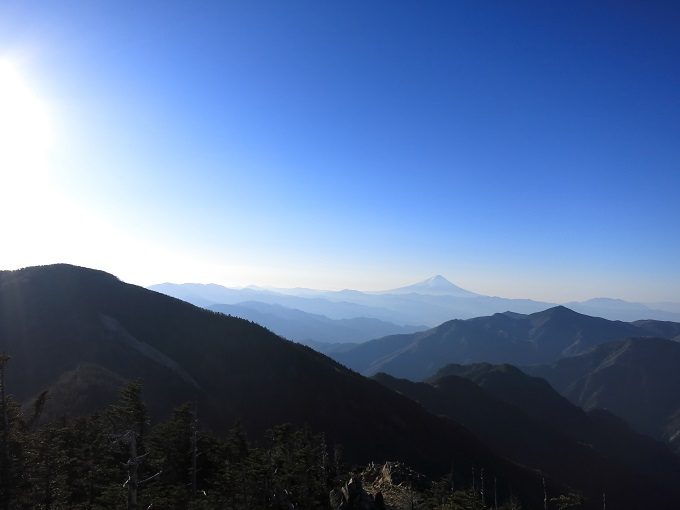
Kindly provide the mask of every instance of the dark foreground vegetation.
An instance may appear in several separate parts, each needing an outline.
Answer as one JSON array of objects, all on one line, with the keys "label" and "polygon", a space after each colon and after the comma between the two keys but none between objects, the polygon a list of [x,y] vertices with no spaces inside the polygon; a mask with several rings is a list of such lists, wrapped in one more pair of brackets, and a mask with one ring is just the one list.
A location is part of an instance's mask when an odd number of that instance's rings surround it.
[{"label": "dark foreground vegetation", "polygon": [[[74,418],[62,417],[52,423],[39,425],[43,408],[49,397],[46,391],[37,398],[30,413],[23,413],[20,406],[5,391],[4,374],[9,357],[3,354],[0,358],[0,426],[1,434],[0,471],[0,508],[147,509],[366,509],[415,508],[428,509],[521,508],[521,494],[499,501],[496,478],[473,466],[467,479],[458,479],[451,474],[434,483],[398,462],[350,469],[344,465],[341,445],[327,443],[324,434],[286,424],[268,430],[262,443],[251,442],[239,422],[223,438],[200,430],[196,406],[188,402],[176,408],[169,420],[151,427],[139,382],[128,383],[121,391],[118,403],[104,412]],[[582,508],[582,498],[573,492],[545,499],[548,509]]]},{"label": "dark foreground vegetation", "polygon": [[[505,394],[495,394],[490,386],[451,377],[434,385],[417,385],[418,394],[408,397],[404,381],[394,391],[382,381],[371,380],[308,348],[283,339],[254,323],[200,309],[187,303],[125,283],[103,272],[63,264],[0,273],[0,352],[11,354],[11,362],[3,358],[0,428],[0,510],[8,508],[272,508],[484,508],[521,507],[526,509],[573,508],[581,504],[572,489],[583,495],[583,508],[678,509],[677,458],[661,445],[634,437],[608,418],[603,424],[556,403],[557,394],[546,395],[547,383],[525,385],[517,370],[503,370]],[[430,478],[415,476],[406,466]],[[127,387],[125,381],[141,382]]]}]

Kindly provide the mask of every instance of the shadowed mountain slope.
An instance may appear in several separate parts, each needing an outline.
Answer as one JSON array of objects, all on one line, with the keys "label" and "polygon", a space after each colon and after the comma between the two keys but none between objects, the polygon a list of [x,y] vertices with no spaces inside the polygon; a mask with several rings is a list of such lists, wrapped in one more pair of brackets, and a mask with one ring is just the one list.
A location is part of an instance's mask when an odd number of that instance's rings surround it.
[{"label": "shadowed mountain slope", "polygon": [[680,452],[680,362],[680,342],[655,338],[629,338],[599,345],[584,353],[545,365],[524,367],[530,374],[545,378],[556,389],[570,400],[585,409],[604,408],[623,418],[636,429],[651,436],[672,444]]},{"label": "shadowed mountain slope", "polygon": [[288,339],[304,343],[310,340],[323,343],[358,343],[393,334],[408,334],[428,329],[424,326],[402,326],[372,318],[360,317],[349,319],[331,319],[322,315],[309,313],[279,305],[251,301],[232,305],[222,304],[206,306],[211,310],[253,321]]},{"label": "shadowed mountain slope", "polygon": [[[466,429],[452,420],[432,415],[415,402],[357,374],[309,348],[285,340],[248,321],[211,312],[149,290],[123,283],[108,273],[65,265],[55,265],[0,272],[0,348],[12,356],[6,371],[7,390],[23,401],[50,387],[57,399],[48,402],[53,416],[65,409],[73,413],[105,408],[110,389],[124,379],[141,379],[152,416],[157,420],[166,419],[172,407],[187,400],[197,400],[202,424],[218,432],[240,420],[253,436],[260,437],[267,428],[287,422],[325,432],[329,444],[342,443],[348,461],[359,463],[399,459],[432,476],[448,472],[454,464],[457,476],[469,478],[470,466],[483,466],[499,478],[499,490],[508,492],[511,483],[516,492],[527,494],[529,506],[540,498],[538,477],[496,455]],[[83,397],[93,385],[99,400]]]},{"label": "shadowed mountain slope", "polygon": [[[417,383],[380,373],[373,377],[379,382],[417,401],[430,411],[450,417],[468,427],[499,452],[518,463],[536,469],[583,491],[593,501],[605,491],[625,500],[645,486],[652,491],[654,486],[663,491],[677,490],[675,483],[680,474],[680,459],[660,444],[632,432],[620,433],[617,427],[606,427],[591,419],[580,409],[570,404],[553,390],[551,399],[559,401],[550,407],[569,406],[580,426],[571,427],[563,423],[559,429],[549,425],[552,418],[538,410],[529,413],[491,394],[478,385],[464,378],[452,375],[433,378],[427,383]],[[601,433],[615,433],[620,446],[624,444],[642,454],[639,458],[632,458],[626,453],[613,452],[619,457],[607,455],[599,446],[583,440],[596,438]],[[520,379],[529,377],[519,373]],[[539,396],[538,400],[551,400]]]},{"label": "shadowed mountain slope", "polygon": [[419,380],[431,375],[447,364],[484,362],[523,365],[549,362],[563,357],[582,352],[597,344],[634,335],[645,335],[649,332],[633,324],[582,315],[563,307],[559,306],[529,315],[502,313],[465,320],[452,320],[428,331],[407,335],[397,335],[371,341],[346,352],[332,354],[333,358],[367,376],[381,371],[397,377]]},{"label": "shadowed mountain slope", "polygon": [[649,332],[653,336],[661,338],[674,340],[676,341],[680,341],[680,322],[676,322],[652,320],[641,320],[633,322],[633,324]]},{"label": "shadowed mountain slope", "polygon": [[680,458],[671,452],[667,446],[638,432],[632,430],[629,425],[620,418],[605,410],[595,408],[585,411],[558,393],[545,379],[528,375],[512,365],[495,365],[482,363],[471,365],[448,365],[427,381],[435,385],[444,378],[452,376],[462,377],[475,383],[486,392],[503,401],[522,410],[526,415],[576,442],[590,445],[608,457],[648,476],[674,481],[680,476]]}]

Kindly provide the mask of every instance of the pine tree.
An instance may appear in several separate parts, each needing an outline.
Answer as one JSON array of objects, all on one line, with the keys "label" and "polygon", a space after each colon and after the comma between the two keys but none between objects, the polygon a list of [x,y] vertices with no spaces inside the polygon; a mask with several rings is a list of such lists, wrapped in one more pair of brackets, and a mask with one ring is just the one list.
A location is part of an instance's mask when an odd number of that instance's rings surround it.
[{"label": "pine tree", "polygon": [[128,458],[125,464],[127,471],[127,479],[123,485],[127,490],[127,510],[137,510],[139,506],[138,501],[138,492],[141,486],[161,476],[159,472],[146,478],[142,476],[142,465],[146,457],[144,441],[149,421],[146,405],[141,397],[142,385],[140,381],[132,381],[122,388],[120,395],[119,403],[111,408],[108,415],[113,428],[111,435],[114,444],[125,445],[128,452]]},{"label": "pine tree", "polygon": [[159,481],[160,485],[151,490],[156,506],[165,507],[185,507],[191,498],[192,484],[192,440],[193,432],[192,428],[193,414],[190,403],[185,403],[174,410],[169,420],[154,427],[148,437],[148,450],[153,460],[154,470],[162,471]]},{"label": "pine tree", "polygon": [[0,357],[0,410],[2,431],[0,449],[0,502],[3,510],[9,510],[12,494],[12,471],[10,449],[10,414],[8,398],[6,394],[5,379],[5,369],[10,357],[4,353]]},{"label": "pine tree", "polygon": [[109,412],[109,416],[112,422],[114,429],[118,431],[126,431],[131,430],[135,435],[135,441],[139,451],[143,453],[146,433],[149,426],[149,419],[146,405],[142,398],[142,391],[143,387],[141,382],[137,380],[129,382],[121,389],[118,404],[112,406]]},{"label": "pine tree", "polygon": [[3,510],[15,507],[15,500],[18,494],[24,467],[24,447],[26,427],[26,422],[21,412],[21,407],[19,403],[15,402],[6,390],[5,376],[6,366],[11,357],[3,353],[0,357],[0,462],[0,506]]}]

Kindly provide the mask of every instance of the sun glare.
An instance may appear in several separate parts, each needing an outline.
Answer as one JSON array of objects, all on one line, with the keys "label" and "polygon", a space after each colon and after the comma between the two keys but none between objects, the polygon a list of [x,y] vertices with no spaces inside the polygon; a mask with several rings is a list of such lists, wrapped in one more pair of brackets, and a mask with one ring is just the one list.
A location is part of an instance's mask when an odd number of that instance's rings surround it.
[{"label": "sun glare", "polygon": [[52,137],[48,108],[12,60],[0,58],[0,227],[6,240],[0,253],[0,265],[3,269],[25,265],[24,260],[32,261],[34,257],[47,252],[49,236],[56,232],[62,214],[57,204],[51,180],[49,159]]},{"label": "sun glare", "polygon": [[0,185],[4,193],[23,194],[22,187],[36,185],[36,180],[44,179],[47,169],[47,155],[52,139],[47,109],[22,77],[16,66],[9,61],[0,59]]}]

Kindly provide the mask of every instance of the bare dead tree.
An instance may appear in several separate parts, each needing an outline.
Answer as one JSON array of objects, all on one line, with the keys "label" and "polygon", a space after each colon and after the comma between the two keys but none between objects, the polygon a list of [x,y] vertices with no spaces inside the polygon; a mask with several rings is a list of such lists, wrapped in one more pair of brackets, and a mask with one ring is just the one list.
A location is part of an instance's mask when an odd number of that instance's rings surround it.
[{"label": "bare dead tree", "polygon": [[197,459],[198,455],[197,438],[197,403],[196,403],[192,412],[191,429],[191,500],[195,499],[197,492]]},{"label": "bare dead tree", "polygon": [[142,480],[139,479],[139,467],[148,454],[140,455],[137,454],[137,441],[134,431],[129,430],[124,433],[115,437],[114,444],[118,442],[123,442],[128,444],[130,457],[125,465],[128,471],[128,478],[123,486],[127,486],[127,510],[138,510],[138,490],[139,486],[147,483],[161,476],[162,470],[151,476]]},{"label": "bare dead tree", "polygon": [[5,389],[5,367],[10,358],[4,351],[0,357],[0,402],[3,426],[2,435],[2,439],[0,475],[2,494],[2,509],[8,510],[10,506],[11,490],[9,479],[10,467],[10,454],[9,419],[7,405],[7,399]]}]

